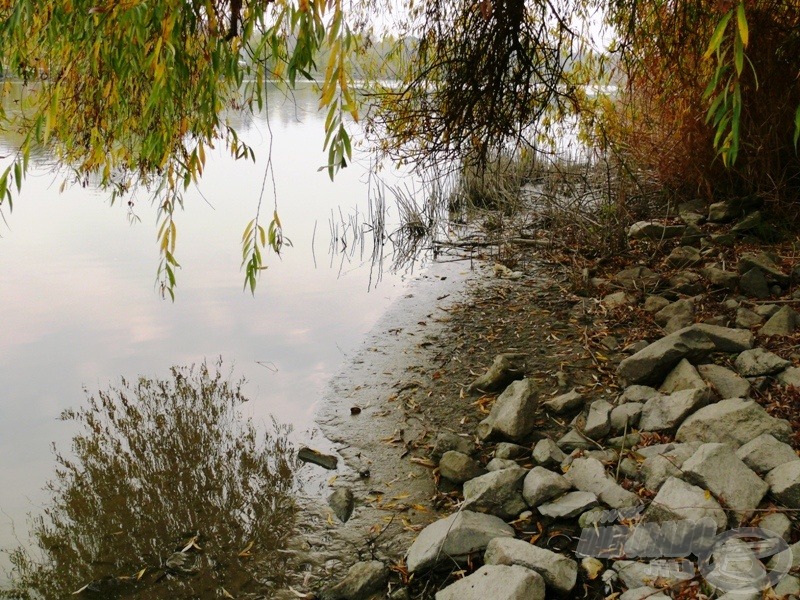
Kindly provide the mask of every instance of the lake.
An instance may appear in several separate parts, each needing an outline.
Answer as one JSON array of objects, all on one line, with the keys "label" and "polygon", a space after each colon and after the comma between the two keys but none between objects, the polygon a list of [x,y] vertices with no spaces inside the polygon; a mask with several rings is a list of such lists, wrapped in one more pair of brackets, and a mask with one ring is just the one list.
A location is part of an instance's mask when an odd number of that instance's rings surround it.
[{"label": "lake", "polygon": [[[234,161],[220,149],[210,155],[200,188],[188,190],[185,209],[176,216],[178,236],[176,257],[180,264],[175,303],[161,299],[154,286],[158,263],[156,212],[145,196],[135,198],[134,211],[142,221],[130,225],[124,201],[109,208],[107,195],[95,189],[72,186],[59,194],[61,179],[41,157],[0,228],[0,305],[3,326],[0,335],[0,380],[3,384],[0,423],[0,547],[8,549],[27,539],[27,513],[38,513],[48,495],[42,490],[54,471],[53,444],[67,452],[75,425],[58,419],[63,410],[83,406],[87,394],[117,383],[121,377],[167,376],[170,367],[220,358],[247,379],[248,413],[259,423],[273,416],[295,427],[294,440],[301,440],[313,424],[314,410],[324,387],[390,303],[401,293],[410,272],[394,273],[384,269],[381,279],[371,263],[369,245],[364,254],[330,253],[332,222],[350,221],[355,209],[364,217],[370,186],[369,154],[355,149],[359,156],[331,182],[318,168],[327,162],[322,147],[324,114],[319,114],[313,89],[305,86],[290,97],[278,89],[270,93],[268,114],[234,116],[241,137],[256,149],[258,162]],[[245,225],[254,216],[264,174],[271,126],[277,205],[286,237],[293,241],[280,258],[270,253],[255,296],[243,291],[240,238]],[[390,182],[419,186],[409,175],[388,169],[381,175]],[[270,215],[274,200],[268,192],[262,214]],[[8,154],[8,143],[0,142],[0,154]],[[398,217],[390,205],[389,220]]]}]

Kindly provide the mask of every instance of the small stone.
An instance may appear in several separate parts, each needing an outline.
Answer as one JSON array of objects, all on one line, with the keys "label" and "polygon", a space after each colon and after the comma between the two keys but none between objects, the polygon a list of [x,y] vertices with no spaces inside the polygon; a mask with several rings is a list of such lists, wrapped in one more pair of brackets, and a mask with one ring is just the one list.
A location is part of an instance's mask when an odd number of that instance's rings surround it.
[{"label": "small stone", "polygon": [[759,269],[764,274],[780,284],[789,284],[790,280],[789,276],[777,265],[777,261],[775,255],[765,252],[759,253],[745,253],[740,256],[737,268],[740,273],[745,273],[755,268]]},{"label": "small stone", "polygon": [[735,290],[739,280],[739,275],[734,272],[728,271],[714,267],[707,267],[700,270],[700,273],[714,286],[730,290]]},{"label": "small stone", "polygon": [[739,327],[749,329],[763,323],[765,318],[744,307],[741,307],[737,309],[735,324]]},{"label": "small stone", "polygon": [[623,404],[629,402],[644,402],[660,394],[657,390],[651,387],[642,385],[632,385],[627,387],[617,400],[617,404]]},{"label": "small stone", "polygon": [[698,249],[690,246],[677,246],[670,254],[667,258],[667,264],[675,268],[694,266],[702,261],[702,257]]},{"label": "small stone", "polygon": [[664,523],[679,520],[699,521],[706,518],[711,518],[715,524],[717,532],[722,531],[727,525],[727,518],[724,511],[715,499],[707,495],[705,490],[675,477],[670,477],[664,483],[644,513],[644,518],[646,522]]},{"label": "small stone", "polygon": [[661,296],[653,295],[649,295],[645,300],[643,307],[643,311],[650,313],[656,313],[664,308],[670,304],[670,301],[665,298]]},{"label": "small stone", "polygon": [[695,367],[684,358],[678,364],[669,374],[662,385],[659,389],[660,393],[669,394],[682,390],[693,389],[702,389],[706,387],[705,381],[703,380]]},{"label": "small stone", "polygon": [[527,379],[512,382],[496,400],[488,417],[478,425],[477,434],[483,440],[501,438],[513,441],[519,441],[527,436],[535,428],[537,397],[533,383]]},{"label": "small stone", "polygon": [[538,507],[538,511],[544,516],[555,518],[572,518],[596,506],[598,504],[596,495],[589,492],[577,491],[568,493],[549,503],[543,504]]},{"label": "small stone", "polygon": [[490,472],[495,471],[511,468],[515,468],[519,466],[516,461],[507,459],[497,458],[493,458],[486,466],[486,471]]},{"label": "small stone", "polygon": [[435,600],[485,600],[489,598],[509,600],[545,600],[545,587],[544,580],[538,573],[520,566],[494,565],[484,565],[472,574],[455,582],[436,593]]},{"label": "small stone", "polygon": [[599,439],[606,435],[610,430],[610,414],[613,407],[611,404],[603,400],[597,400],[590,405],[588,414],[584,428],[584,434],[593,439]]},{"label": "small stone", "polygon": [[634,506],[642,502],[637,495],[623,488],[611,477],[607,474],[604,467],[600,461],[594,458],[576,458],[564,476],[577,490],[593,493],[602,502],[613,508],[620,508]]},{"label": "small stone", "polygon": [[527,509],[527,505],[522,495],[523,480],[528,472],[524,469],[518,467],[490,472],[465,482],[463,488],[464,500],[463,509],[478,512],[492,514],[504,519],[516,518],[520,513]]},{"label": "small stone", "polygon": [[338,465],[338,457],[334,455],[328,455],[313,449],[306,447],[301,447],[298,452],[297,458],[304,463],[312,463],[322,467],[328,470],[335,470]]},{"label": "small stone", "polygon": [[485,374],[473,381],[468,388],[468,391],[498,391],[503,389],[511,382],[522,378],[524,374],[526,355],[518,353],[505,353],[496,356],[492,364]]},{"label": "small stone", "polygon": [[554,441],[548,438],[544,438],[536,443],[532,453],[533,459],[540,465],[544,467],[553,467],[561,464],[566,456]]},{"label": "small stone", "polygon": [[498,538],[491,541],[487,547],[484,557],[485,564],[496,565],[518,565],[534,571],[541,575],[547,587],[559,594],[569,593],[575,586],[577,578],[577,563],[566,556],[543,548],[538,547],[520,539]]},{"label": "small stone", "polygon": [[796,387],[800,389],[800,368],[796,367],[789,367],[782,372],[778,374],[777,378],[779,382],[783,385]]},{"label": "small stone", "polygon": [[762,271],[758,268],[752,268],[741,276],[739,283],[740,291],[746,296],[761,299],[765,299],[769,297],[771,293],[766,279]]},{"label": "small stone", "polygon": [[677,273],[670,277],[668,281],[669,285],[675,292],[688,295],[695,296],[704,292],[704,286],[701,281],[701,277],[696,273],[684,270]]},{"label": "small stone", "polygon": [[460,452],[469,455],[474,451],[474,445],[468,440],[454,433],[448,432],[442,432],[437,435],[430,456],[433,461],[438,463],[445,452],[452,450]]},{"label": "small stone", "polygon": [[577,449],[585,449],[594,447],[593,443],[589,441],[587,437],[579,432],[575,429],[572,429],[568,432],[557,441],[557,445],[564,451],[571,451]]},{"label": "small stone", "polygon": [[779,311],[781,307],[775,304],[761,304],[754,307],[753,311],[759,315],[768,319],[769,318]]},{"label": "small stone", "polygon": [[685,480],[689,482],[707,489],[727,506],[737,512],[739,522],[751,516],[766,493],[768,488],[767,484],[738,458],[731,447],[722,443],[705,443],[682,465]]},{"label": "small stone", "polygon": [[494,455],[495,458],[514,460],[526,456],[528,452],[528,448],[517,444],[506,442],[500,442],[495,446]]},{"label": "small stone", "polygon": [[496,516],[477,513],[466,510],[462,510],[447,517],[434,522],[423,529],[408,551],[406,563],[410,573],[428,570],[440,563],[451,565],[453,561],[462,565],[472,553],[484,550],[490,541],[497,537],[514,537],[514,529]]},{"label": "small stone", "polygon": [[665,225],[657,222],[649,221],[641,221],[631,225],[628,231],[628,237],[631,239],[645,239],[658,240],[679,237],[683,234],[685,227],[681,225]]},{"label": "small stone", "polygon": [[542,467],[535,467],[525,476],[522,493],[524,498],[530,508],[538,507],[541,504],[563,494],[572,488],[572,484],[565,478],[559,474]]},{"label": "small stone", "polygon": [[791,521],[785,514],[778,512],[765,515],[758,521],[757,526],[773,533],[780,537],[786,541],[790,541],[792,525]]},{"label": "small stone", "polygon": [[762,222],[762,217],[760,211],[755,211],[731,227],[730,232],[740,234],[747,233],[752,231],[760,226]]},{"label": "small stone", "polygon": [[666,431],[673,430],[679,426],[685,418],[696,411],[707,403],[709,399],[708,390],[704,388],[700,389],[695,388],[679,391],[668,395],[655,397],[647,402],[643,408],[639,423],[639,428],[644,431]]},{"label": "small stone", "polygon": [[713,223],[718,223],[729,222],[741,214],[740,211],[735,208],[728,202],[722,201],[710,205],[708,211],[708,220]]},{"label": "small stone", "polygon": [[643,404],[636,402],[630,402],[615,407],[611,412],[610,417],[610,425],[611,431],[616,432],[631,431],[638,424],[642,410]]},{"label": "small stone", "polygon": [[625,306],[630,305],[635,303],[635,299],[626,292],[620,291],[605,296],[601,301],[601,303],[606,309],[611,310]]},{"label": "small stone", "polygon": [[365,600],[386,586],[389,575],[389,569],[381,561],[367,561],[355,563],[349,570],[345,578],[335,586],[322,593],[323,600]]},{"label": "small stone", "polygon": [[697,369],[701,377],[711,385],[721,399],[736,398],[747,398],[750,391],[750,382],[731,370],[721,366],[713,364],[699,365]]},{"label": "small stone", "polygon": [[336,489],[328,498],[328,503],[337,518],[343,523],[347,522],[351,516],[354,509],[354,497],[353,492],[348,488],[342,487]]},{"label": "small stone", "polygon": [[663,327],[667,322],[674,317],[679,316],[692,320],[694,316],[694,305],[692,301],[687,299],[682,299],[669,304],[654,315],[655,322]]},{"label": "small stone", "polygon": [[784,359],[762,348],[755,348],[743,352],[737,357],[734,364],[739,374],[745,377],[756,377],[764,375],[772,375],[784,370],[791,365],[790,361]]},{"label": "small stone", "polygon": [[765,433],[744,444],[737,450],[736,454],[746,465],[757,473],[763,474],[785,463],[798,460],[798,456],[791,446],[776,439],[771,434]]},{"label": "small stone", "polygon": [[699,247],[704,237],[704,234],[701,228],[693,224],[688,224],[680,239],[680,246],[686,246]]},{"label": "small stone", "polygon": [[574,389],[569,392],[550,399],[543,402],[542,405],[545,409],[556,414],[564,414],[578,409],[583,406],[584,400],[583,396]]},{"label": "small stone", "polygon": [[476,461],[465,454],[455,451],[448,451],[442,457],[439,464],[439,470],[442,477],[454,483],[459,484],[480,476],[486,473],[486,470]]},{"label": "small stone", "polygon": [[774,498],[787,507],[794,509],[800,508],[800,461],[797,460],[785,463],[773,469],[766,475],[765,480],[769,486],[770,492]]},{"label": "small stone", "polygon": [[800,325],[800,315],[788,306],[784,306],[773,315],[759,331],[760,335],[771,336],[788,336],[794,333]]},{"label": "small stone", "polygon": [[629,291],[635,291],[652,290],[659,286],[659,276],[648,268],[639,266],[623,270],[613,276],[613,280],[625,289]]}]

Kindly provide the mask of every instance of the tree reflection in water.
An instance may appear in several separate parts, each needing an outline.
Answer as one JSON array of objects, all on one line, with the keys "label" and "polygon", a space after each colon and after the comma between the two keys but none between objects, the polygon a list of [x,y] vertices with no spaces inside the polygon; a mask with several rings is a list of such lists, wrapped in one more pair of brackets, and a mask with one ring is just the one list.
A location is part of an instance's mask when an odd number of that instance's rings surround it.
[{"label": "tree reflection in water", "polygon": [[240,416],[243,383],[223,374],[220,360],[210,370],[207,365],[171,368],[171,377],[163,380],[141,378],[88,396],[85,408],[63,412],[62,419],[78,422],[81,431],[73,438],[72,455],[56,453],[56,476],[47,486],[53,497],[43,516],[33,521],[34,550],[21,547],[12,552],[12,588],[5,595],[16,598],[64,598],[83,588],[77,597],[114,598],[177,598],[258,597],[269,587],[280,584],[286,565],[279,550],[292,530],[294,519],[292,449],[287,437],[288,429],[273,422],[270,432],[258,432],[250,420]]}]

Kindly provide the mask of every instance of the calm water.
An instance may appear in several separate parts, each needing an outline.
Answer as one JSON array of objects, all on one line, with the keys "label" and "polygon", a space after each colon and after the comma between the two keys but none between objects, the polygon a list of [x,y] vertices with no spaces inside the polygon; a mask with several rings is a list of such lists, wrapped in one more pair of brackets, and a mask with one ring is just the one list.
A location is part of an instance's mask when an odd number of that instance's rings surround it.
[{"label": "calm water", "polygon": [[[64,409],[80,407],[87,399],[83,387],[93,392],[126,377],[168,375],[169,367],[222,358],[248,380],[249,411],[258,423],[273,415],[302,432],[311,427],[313,410],[325,383],[341,366],[385,308],[402,292],[404,276],[385,272],[377,288],[368,257],[347,259],[329,254],[331,215],[365,209],[368,192],[368,164],[363,156],[331,182],[317,168],[324,164],[322,120],[311,90],[296,94],[297,105],[277,92],[270,98],[269,121],[274,135],[273,152],[279,211],[286,235],[295,244],[279,259],[271,254],[255,297],[242,291],[240,235],[254,214],[264,172],[265,150],[269,137],[266,113],[239,124],[240,134],[260,152],[258,164],[233,161],[220,151],[211,156],[200,189],[187,194],[186,210],[177,216],[179,277],[175,304],[161,300],[154,288],[157,265],[155,210],[141,197],[134,208],[142,223],[129,225],[124,204],[109,208],[105,196],[96,190],[73,187],[59,194],[60,179],[45,165],[38,165],[0,230],[0,379],[2,386],[0,413],[0,547],[7,548],[27,537],[26,514],[38,511],[47,496],[42,489],[55,469],[51,443],[66,451],[75,425],[57,419]],[[266,214],[271,213],[273,198],[265,197]],[[397,175],[383,173],[391,181]]]}]

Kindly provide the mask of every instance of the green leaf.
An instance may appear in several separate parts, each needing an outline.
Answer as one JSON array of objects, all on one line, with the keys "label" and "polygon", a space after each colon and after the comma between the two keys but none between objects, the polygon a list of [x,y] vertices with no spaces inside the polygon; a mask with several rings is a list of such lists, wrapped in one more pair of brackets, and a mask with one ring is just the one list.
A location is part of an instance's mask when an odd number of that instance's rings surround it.
[{"label": "green leaf", "polygon": [[745,47],[749,44],[749,29],[745,11],[744,3],[740,2],[736,9],[737,15],[737,22],[739,37]]},{"label": "green leaf", "polygon": [[796,111],[794,121],[795,127],[794,138],[794,142],[796,151],[798,147],[798,141],[800,141],[800,104]]},{"label": "green leaf", "polygon": [[728,24],[734,12],[730,11],[725,14],[718,24],[711,38],[707,49],[704,55],[704,58],[709,58],[719,49]]}]

